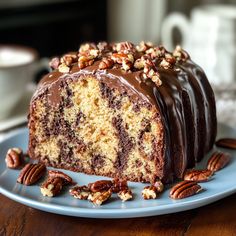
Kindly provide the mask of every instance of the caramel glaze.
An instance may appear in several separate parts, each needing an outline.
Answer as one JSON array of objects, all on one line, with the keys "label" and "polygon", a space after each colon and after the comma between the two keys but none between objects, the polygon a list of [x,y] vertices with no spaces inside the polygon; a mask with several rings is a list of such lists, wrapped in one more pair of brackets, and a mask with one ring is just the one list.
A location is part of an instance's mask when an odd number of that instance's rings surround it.
[{"label": "caramel glaze", "polygon": [[51,72],[42,79],[37,90],[32,99],[32,101],[47,90],[49,94],[49,103],[53,106],[57,106],[60,102],[60,82],[66,79],[73,80],[86,75],[94,76],[102,82],[106,83],[110,88],[116,88],[121,92],[127,92],[131,99],[137,102],[150,106],[155,106],[160,114],[163,123],[165,140],[164,145],[165,158],[160,162],[163,163],[163,182],[169,182],[176,178],[181,178],[186,168],[193,167],[197,161],[201,160],[206,152],[212,148],[216,135],[216,112],[214,95],[210,85],[202,69],[189,59],[185,62],[176,62],[174,69],[158,69],[162,85],[158,87],[149,79],[143,80],[139,71],[130,73],[118,69],[98,70],[99,61],[95,62],[93,65],[81,70],[75,64],[69,74],[63,74],[57,71]]}]

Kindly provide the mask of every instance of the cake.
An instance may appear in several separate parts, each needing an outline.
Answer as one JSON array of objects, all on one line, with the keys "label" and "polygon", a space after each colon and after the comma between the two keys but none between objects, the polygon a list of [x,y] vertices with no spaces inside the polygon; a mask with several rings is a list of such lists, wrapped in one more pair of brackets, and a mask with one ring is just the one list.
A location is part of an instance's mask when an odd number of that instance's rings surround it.
[{"label": "cake", "polygon": [[52,71],[41,80],[36,91],[31,100],[28,123],[29,131],[29,141],[28,152],[30,157],[52,167],[66,169],[93,175],[124,178],[131,181],[144,182],[152,182],[158,179],[165,183],[169,183],[183,176],[186,169],[194,167],[212,147],[216,136],[216,115],[214,94],[205,74],[202,69],[191,60],[187,52],[178,45],[173,52],[169,52],[162,46],[155,46],[151,43],[141,42],[138,46],[129,42],[113,43],[101,42],[97,44],[89,43],[81,45],[78,51],[66,54],[61,57],[53,58],[50,64]]}]

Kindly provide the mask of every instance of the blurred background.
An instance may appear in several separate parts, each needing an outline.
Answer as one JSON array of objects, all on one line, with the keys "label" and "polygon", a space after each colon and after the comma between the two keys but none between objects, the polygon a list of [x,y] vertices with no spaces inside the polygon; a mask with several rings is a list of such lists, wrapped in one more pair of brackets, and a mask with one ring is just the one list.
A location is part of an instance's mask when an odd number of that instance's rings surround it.
[{"label": "blurred background", "polygon": [[[9,44],[22,45],[36,49],[40,58],[49,58],[73,50],[77,50],[81,42],[88,41],[99,41],[103,40],[114,41],[131,41],[136,43],[142,40],[151,41],[157,44],[163,44],[171,51],[176,44],[180,44],[189,51],[192,57],[205,71],[216,92],[219,120],[235,126],[236,122],[235,116],[236,112],[235,93],[236,89],[236,67],[235,62],[236,50],[236,0],[230,0],[147,0],[63,0],[0,0],[0,45]],[[43,74],[47,73],[46,65],[42,70],[37,71],[33,76],[35,81],[39,80]],[[1,130],[1,122],[5,122],[15,115],[13,110],[12,115],[0,122],[0,132]]]}]

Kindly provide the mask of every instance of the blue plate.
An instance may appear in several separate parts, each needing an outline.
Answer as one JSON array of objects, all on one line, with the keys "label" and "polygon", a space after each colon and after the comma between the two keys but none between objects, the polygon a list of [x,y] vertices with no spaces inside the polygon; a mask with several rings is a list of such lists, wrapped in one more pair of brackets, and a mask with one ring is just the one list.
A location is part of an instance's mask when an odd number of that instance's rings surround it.
[{"label": "blue plate", "polygon": [[[198,194],[182,200],[173,200],[169,198],[169,187],[158,199],[152,200],[143,200],[141,196],[141,192],[145,184],[128,182],[134,194],[134,200],[123,203],[119,200],[115,194],[107,203],[101,206],[94,206],[91,202],[76,199],[69,195],[68,188],[59,196],[52,198],[42,196],[39,187],[41,183],[31,186],[24,186],[15,182],[19,174],[19,170],[15,170],[7,169],[5,165],[5,155],[8,149],[15,146],[20,147],[24,150],[27,150],[28,132],[25,127],[17,133],[9,137],[0,143],[0,192],[4,195],[18,202],[37,209],[58,214],[82,217],[97,218],[119,218],[140,217],[158,215],[183,211],[199,207],[211,203],[236,192],[236,151],[221,149],[232,154],[232,159],[229,165],[215,174],[211,181],[200,184],[205,189]],[[107,178],[96,176],[91,176],[79,173],[75,173],[70,171],[64,171],[81,185]],[[224,125],[219,125],[218,133],[220,137],[236,137],[236,131]],[[206,166],[207,157],[206,159],[197,166],[200,168]]]}]

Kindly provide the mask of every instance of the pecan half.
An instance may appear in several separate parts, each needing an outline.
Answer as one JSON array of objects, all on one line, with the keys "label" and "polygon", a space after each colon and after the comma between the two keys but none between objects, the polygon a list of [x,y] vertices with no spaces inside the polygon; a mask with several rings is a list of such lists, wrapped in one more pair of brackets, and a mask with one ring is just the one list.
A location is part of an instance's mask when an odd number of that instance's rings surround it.
[{"label": "pecan half", "polygon": [[133,195],[132,196],[132,191],[129,189],[124,189],[126,190],[122,190],[117,193],[118,197],[123,201],[121,202],[124,202],[128,200],[132,199]]},{"label": "pecan half", "polygon": [[7,167],[12,169],[16,169],[20,167],[23,161],[23,151],[19,148],[10,148],[7,152],[5,160],[6,164]]},{"label": "pecan half", "polygon": [[156,187],[152,185],[150,186],[143,187],[145,188],[142,190],[142,197],[146,200],[153,199],[157,198],[157,194],[158,192]]},{"label": "pecan half", "polygon": [[191,170],[187,170],[185,174],[184,175],[184,180],[187,180],[199,182],[204,182],[209,180],[212,176],[214,172],[210,170],[207,169],[203,170],[197,170],[193,169]]},{"label": "pecan half", "polygon": [[180,199],[188,197],[193,195],[201,191],[202,190],[201,186],[197,184],[198,183],[194,181],[190,181],[186,180],[179,183],[172,187],[171,191],[170,192],[170,197],[173,199]]},{"label": "pecan half", "polygon": [[127,180],[123,179],[120,179],[116,178],[112,181],[112,185],[111,189],[113,193],[117,193],[124,190],[127,190],[128,188]]},{"label": "pecan half", "polygon": [[91,192],[100,192],[109,190],[112,186],[113,185],[112,181],[108,180],[100,180],[93,183],[89,183],[88,185],[88,189],[89,188]]},{"label": "pecan half", "polygon": [[21,171],[18,177],[17,182],[26,185],[31,185],[38,181],[45,173],[46,169],[46,167],[45,165],[40,163],[41,164],[33,164],[29,163],[25,165],[25,166]]},{"label": "pecan half", "polygon": [[231,149],[236,149],[236,139],[232,138],[223,138],[218,140],[217,140],[215,144],[217,145],[215,146]]},{"label": "pecan half", "polygon": [[107,201],[110,197],[111,197],[112,193],[110,189],[109,190],[100,192],[96,192],[89,194],[88,199],[89,200],[94,204],[96,205],[100,205]]},{"label": "pecan half", "polygon": [[70,194],[74,197],[81,200],[87,200],[88,197],[91,192],[90,191],[88,187],[84,185],[85,186],[76,186],[73,188],[69,190]]},{"label": "pecan half", "polygon": [[63,185],[63,179],[59,178],[49,178],[41,185],[40,189],[43,196],[53,197],[57,195],[61,192]]},{"label": "pecan half", "polygon": [[72,184],[74,183],[72,178],[66,174],[61,171],[51,170],[48,171],[48,176],[51,178],[61,178],[63,180],[63,184]]},{"label": "pecan half", "polygon": [[230,159],[230,154],[216,151],[216,152],[213,153],[208,161],[207,168],[209,170],[214,171],[214,172],[219,170],[226,166],[229,163]]}]

